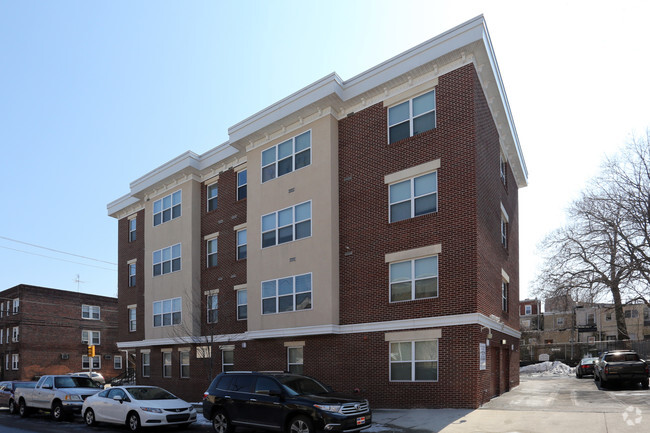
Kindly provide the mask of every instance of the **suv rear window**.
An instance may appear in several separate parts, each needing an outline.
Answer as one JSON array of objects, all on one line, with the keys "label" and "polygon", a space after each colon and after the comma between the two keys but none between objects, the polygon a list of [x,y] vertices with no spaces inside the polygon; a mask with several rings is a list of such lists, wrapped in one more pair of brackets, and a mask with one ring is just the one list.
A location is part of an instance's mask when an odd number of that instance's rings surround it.
[{"label": "suv rear window", "polygon": [[605,361],[610,362],[615,362],[634,361],[638,361],[640,360],[637,354],[635,353],[626,353],[628,354],[622,353],[624,354],[616,354],[606,355]]}]

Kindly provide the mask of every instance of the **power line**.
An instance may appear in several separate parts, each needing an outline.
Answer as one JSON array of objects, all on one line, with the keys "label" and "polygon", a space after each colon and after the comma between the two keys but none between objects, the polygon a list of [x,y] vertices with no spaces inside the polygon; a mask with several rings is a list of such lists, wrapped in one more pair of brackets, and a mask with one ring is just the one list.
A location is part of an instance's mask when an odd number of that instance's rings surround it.
[{"label": "power line", "polygon": [[[22,241],[17,240],[2,236],[0,236],[0,239],[2,239],[22,244],[55,252],[85,259],[94,261],[108,264],[117,266],[117,264],[115,263],[93,258],[85,256],[54,249]],[[16,250],[17,251],[25,252],[26,251]],[[10,247],[6,249],[11,249]],[[47,257],[46,255],[42,257]]]},{"label": "power line", "polygon": [[91,264],[87,264],[70,260],[48,256],[31,252],[26,251],[12,248],[4,246],[0,246],[0,247],[5,249],[33,255],[61,261],[71,263],[78,264],[84,266],[92,267],[112,271],[117,271],[114,269],[112,269],[94,265]]}]

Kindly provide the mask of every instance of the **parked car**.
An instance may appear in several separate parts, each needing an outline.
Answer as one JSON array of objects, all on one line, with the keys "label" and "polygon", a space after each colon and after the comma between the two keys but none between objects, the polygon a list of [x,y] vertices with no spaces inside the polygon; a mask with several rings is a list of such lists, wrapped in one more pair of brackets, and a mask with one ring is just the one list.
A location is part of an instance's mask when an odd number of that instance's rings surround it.
[{"label": "parked car", "polygon": [[33,389],[27,388],[16,388],[14,399],[18,402],[18,410],[21,417],[27,417],[31,411],[36,410],[50,411],[52,418],[57,421],[61,421],[66,416],[70,417],[77,413],[81,413],[82,404],[86,398],[100,391],[100,385],[86,377],[78,377],[67,375],[46,375],[41,377]]},{"label": "parked car", "polygon": [[136,431],[143,427],[148,427],[168,425],[178,425],[186,427],[195,422],[198,414],[192,405],[161,388],[153,386],[117,386],[102,391],[86,399],[82,408],[82,414],[87,425],[91,426],[99,422],[118,424],[126,424],[130,431]]},{"label": "parked car", "polygon": [[576,367],[575,372],[577,378],[581,378],[587,375],[594,375],[594,365],[598,358],[596,357],[587,357],[582,359]]},{"label": "parked car", "polygon": [[5,381],[0,383],[0,406],[8,407],[10,414],[15,414],[18,410],[18,405],[15,400],[14,393],[17,388],[34,388],[37,382],[27,381]]},{"label": "parked car", "polygon": [[359,397],[352,397],[333,392],[330,388],[310,377],[288,373],[246,372],[226,372],[218,375],[204,394],[203,405],[203,416],[211,421],[213,429],[216,433],[231,433],[235,427],[250,427],[260,429],[298,433],[312,433],[316,431],[346,432],[363,430],[371,426],[372,416],[368,401]]},{"label": "parked car", "polygon": [[598,359],[594,367],[594,380],[599,381],[602,388],[606,387],[613,382],[640,382],[644,389],[648,389],[649,385],[649,368],[645,361],[641,360],[637,353],[633,351],[612,351],[603,353]]},{"label": "parked car", "polygon": [[105,380],[102,374],[95,372],[90,372],[87,371],[83,372],[71,373],[69,374],[73,376],[84,377],[88,377],[92,379],[94,381],[103,385],[105,384]]}]

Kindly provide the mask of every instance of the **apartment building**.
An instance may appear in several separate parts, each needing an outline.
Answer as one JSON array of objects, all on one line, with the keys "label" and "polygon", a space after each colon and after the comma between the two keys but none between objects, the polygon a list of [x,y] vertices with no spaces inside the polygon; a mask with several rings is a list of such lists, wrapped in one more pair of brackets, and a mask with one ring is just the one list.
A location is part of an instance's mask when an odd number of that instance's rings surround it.
[{"label": "apartment building", "polygon": [[[0,379],[5,380],[31,380],[45,374],[64,374],[89,370],[91,360],[93,371],[99,372],[107,379],[118,376],[125,371],[124,353],[119,351],[116,346],[117,335],[117,298],[108,297],[27,285],[19,285],[0,292]],[[87,349],[89,345],[96,345],[96,356],[89,360]]]},{"label": "apartment building", "polygon": [[338,390],[363,394],[374,407],[475,407],[519,383],[518,189],[527,185],[526,167],[484,19],[479,16],[344,82],[333,73],[227,129],[230,140],[201,155],[189,151],[133,181],[128,194],[108,204],[108,214],[118,220],[118,257],[119,347],[136,360],[138,383],[160,385],[191,401],[197,401],[215,374],[229,370],[285,370],[314,376]]}]

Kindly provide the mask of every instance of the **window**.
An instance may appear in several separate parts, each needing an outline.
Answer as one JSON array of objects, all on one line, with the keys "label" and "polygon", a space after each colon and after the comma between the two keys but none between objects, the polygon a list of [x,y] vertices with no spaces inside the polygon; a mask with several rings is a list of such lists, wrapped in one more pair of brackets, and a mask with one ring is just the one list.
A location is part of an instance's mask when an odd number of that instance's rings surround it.
[{"label": "window", "polygon": [[595,325],[595,313],[587,313],[587,325]]},{"label": "window", "polygon": [[308,131],[272,147],[262,152],[262,181],[263,183],[309,165],[311,161],[311,131]]},{"label": "window", "polygon": [[[93,363],[92,368],[94,370],[100,370],[101,368],[101,356],[97,355],[96,356],[92,358]],[[87,355],[83,355],[82,358],[82,369],[84,370],[88,370],[89,368],[89,358]]]},{"label": "window", "polygon": [[153,252],[153,276],[179,271],[181,268],[181,243],[159,250]]},{"label": "window", "polygon": [[507,187],[507,162],[505,156],[502,154],[500,154],[500,177],[503,185]]},{"label": "window", "polygon": [[207,296],[207,323],[218,323],[218,298],[217,293]]},{"label": "window", "polygon": [[501,203],[501,220],[500,224],[501,238],[501,243],[504,248],[508,248],[508,229],[509,217]]},{"label": "window", "polygon": [[394,263],[390,263],[390,296],[391,302],[395,302],[434,297],[438,296],[438,256],[431,256],[418,259]]},{"label": "window", "polygon": [[156,226],[181,216],[181,191],[179,190],[174,193],[164,197],[161,199],[154,202],[153,207],[153,225]]},{"label": "window", "polygon": [[4,314],[4,303],[2,303],[4,302],[0,303],[0,318],[2,318]]},{"label": "window", "polygon": [[388,112],[389,134],[389,143],[393,143],[435,128],[436,127],[435,98],[435,89],[419,96],[389,108]]},{"label": "window", "polygon": [[607,312],[605,316],[605,320],[607,321],[611,321],[612,319],[612,314],[611,312]]},{"label": "window", "polygon": [[0,329],[0,344],[3,344],[4,343],[3,336],[4,329]]},{"label": "window", "polygon": [[209,185],[207,187],[207,203],[208,209],[207,207],[208,212],[217,209],[218,203],[218,186],[216,183]]},{"label": "window", "polygon": [[9,354],[6,354],[5,357],[5,371],[8,370],[9,370],[10,360],[9,362],[10,357],[9,359]]},{"label": "window", "polygon": [[99,320],[100,318],[100,307],[98,306],[82,305],[82,318],[85,319]]},{"label": "window", "polygon": [[216,238],[207,241],[207,267],[213,267],[217,266],[217,259],[218,239]]},{"label": "window", "polygon": [[633,310],[627,309],[629,310],[625,310],[624,313],[625,318],[638,318],[639,315],[637,310]]},{"label": "window", "polygon": [[135,332],[137,328],[136,327],[137,323],[136,322],[136,308],[128,308],[129,333],[130,332]]},{"label": "window", "polygon": [[532,313],[532,306],[530,305],[525,305],[525,315],[531,315]]},{"label": "window", "polygon": [[128,266],[128,272],[129,278],[128,283],[128,287],[135,287],[136,283],[136,263],[130,263]]},{"label": "window", "polygon": [[12,342],[19,342],[19,328],[18,326],[14,326],[12,332]]},{"label": "window", "polygon": [[179,352],[180,364],[180,377],[183,378],[189,378],[190,376],[190,352],[188,351],[181,351]]},{"label": "window", "polygon": [[247,289],[237,290],[237,320],[247,320]]},{"label": "window", "polygon": [[271,314],[311,309],[312,305],[312,295],[311,274],[306,274],[274,280],[271,280],[262,282],[262,314]]},{"label": "window", "polygon": [[241,200],[247,198],[247,170],[243,170],[237,173],[237,200]]},{"label": "window", "polygon": [[133,218],[128,220],[129,232],[129,242],[132,242],[136,240],[136,230],[137,222],[136,218]]},{"label": "window", "polygon": [[83,344],[92,345],[100,345],[100,331],[99,331],[82,330],[82,342]]},{"label": "window", "polygon": [[162,352],[162,357],[163,377],[166,378],[170,378],[172,375],[172,355],[171,351],[164,351],[166,352]]},{"label": "window", "polygon": [[563,317],[560,317],[556,318],[556,325],[564,325],[564,319]]},{"label": "window", "polygon": [[6,328],[6,343],[9,344],[10,340],[10,332],[9,328]]},{"label": "window", "polygon": [[292,241],[311,236],[311,200],[304,203],[262,216],[262,247],[264,248]]},{"label": "window", "polygon": [[502,305],[502,310],[505,312],[509,311],[508,310],[508,292],[509,284],[506,280],[502,280],[501,288],[501,292],[502,296],[501,295]]},{"label": "window", "polygon": [[117,370],[121,370],[122,368],[122,357],[121,355],[117,355],[113,357],[114,363],[114,369]]},{"label": "window", "polygon": [[389,185],[390,218],[390,222],[395,222],[426,214],[437,212],[437,172],[433,172]]},{"label": "window", "polygon": [[237,260],[242,260],[247,258],[247,231],[248,230],[245,229],[237,231]]},{"label": "window", "polygon": [[19,368],[19,354],[12,354],[12,370],[18,370]]},{"label": "window", "polygon": [[234,369],[234,350],[230,349],[224,349],[226,350],[222,350],[222,372],[231,371],[235,370]]},{"label": "window", "polygon": [[150,377],[151,372],[150,365],[150,353],[148,352],[142,352],[141,354],[142,372],[142,376],[145,377]]},{"label": "window", "polygon": [[303,347],[288,347],[288,370],[290,373],[303,375]]},{"label": "window", "polygon": [[211,359],[211,346],[197,346],[196,349],[196,355],[197,359]]},{"label": "window", "polygon": [[438,381],[438,340],[428,341],[394,342],[390,343],[390,381]]},{"label": "window", "polygon": [[13,307],[12,312],[14,315],[19,313],[19,300],[20,299],[17,298],[13,299]]},{"label": "window", "polygon": [[176,325],[181,324],[181,297],[161,301],[153,302],[153,326],[156,327]]}]

